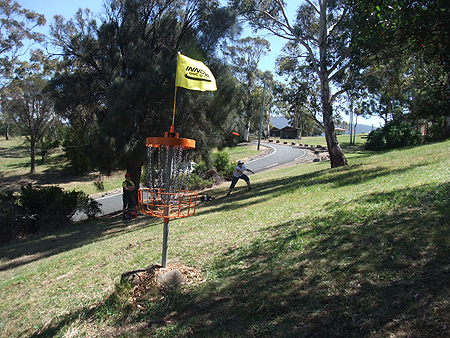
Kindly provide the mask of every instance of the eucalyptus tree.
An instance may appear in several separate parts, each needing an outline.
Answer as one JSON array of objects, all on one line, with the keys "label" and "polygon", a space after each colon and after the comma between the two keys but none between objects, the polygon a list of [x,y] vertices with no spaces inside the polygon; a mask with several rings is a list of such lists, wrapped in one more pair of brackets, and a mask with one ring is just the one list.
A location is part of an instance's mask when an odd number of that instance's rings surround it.
[{"label": "eucalyptus tree", "polygon": [[[215,74],[220,87],[220,72],[226,72],[226,68],[213,55],[215,46],[234,24],[234,16],[216,1],[198,0],[168,0],[164,1],[148,0],[108,0],[99,26],[88,10],[77,12],[75,18],[66,22],[63,18],[57,17],[52,27],[53,42],[59,47],[67,65],[67,69],[52,81],[57,100],[56,108],[69,122],[71,126],[83,132],[82,136],[77,132],[72,133],[74,142],[90,145],[78,149],[89,158],[88,167],[96,166],[105,171],[126,168],[135,180],[139,180],[142,166],[146,161],[145,138],[168,131],[172,121],[177,54],[181,51],[192,58],[204,61]],[[233,102],[230,89],[235,88],[225,75],[223,80],[231,86],[219,94],[196,92],[189,92],[180,88],[175,123],[178,132],[186,137],[197,138],[200,149],[208,147],[221,136],[212,126],[221,124],[233,110],[229,107]]]},{"label": "eucalyptus tree", "polygon": [[253,118],[257,113],[260,106],[260,101],[256,101],[254,94],[257,88],[257,79],[262,76],[262,72],[259,70],[258,65],[262,57],[266,56],[270,50],[270,43],[265,39],[258,37],[246,37],[237,41],[235,45],[228,46],[224,52],[230,61],[233,72],[241,85],[244,114],[244,137],[245,141],[249,142],[250,125]]},{"label": "eucalyptus tree", "polygon": [[450,138],[450,116],[447,109],[450,104],[450,36],[450,2],[446,0],[425,0],[421,1],[407,0],[381,0],[376,2],[365,0],[351,0],[350,23],[356,61],[369,59],[369,63],[376,63],[390,69],[392,64],[401,64],[405,68],[402,76],[406,85],[400,91],[406,95],[406,104],[410,114],[420,118],[426,118],[432,121],[440,120],[446,122],[443,135]]},{"label": "eucalyptus tree", "polygon": [[[42,42],[44,39],[44,35],[34,30],[38,27],[45,25],[46,21],[45,16],[24,8],[17,2],[13,0],[2,0],[0,3],[0,87],[2,88],[10,82],[14,77],[16,67],[22,63],[20,57],[26,54],[32,44],[36,42]],[[6,139],[9,139],[9,127],[12,120],[4,110],[0,108],[0,120],[5,126],[5,133]]]},{"label": "eucalyptus tree", "polygon": [[291,23],[282,0],[230,0],[229,3],[240,11],[247,19],[255,29],[264,29],[277,36],[286,40],[292,44],[300,46],[301,54],[297,55],[298,58],[303,58],[306,63],[311,64],[315,74],[320,81],[321,105],[324,130],[332,167],[346,166],[347,161],[337,140],[333,118],[333,103],[337,96],[345,90],[343,86],[344,76],[349,66],[350,38],[345,24],[348,11],[346,1],[332,0],[320,0],[316,2],[305,0],[298,8],[297,15],[294,23]]},{"label": "eucalyptus tree", "polygon": [[36,146],[46,135],[49,130],[57,123],[58,119],[53,109],[53,104],[51,96],[46,89],[47,85],[47,81],[38,77],[31,76],[22,80],[18,79],[14,80],[5,88],[2,100],[5,108],[12,117],[14,122],[29,143],[30,147],[31,168],[30,169],[31,173],[35,173],[35,162]]},{"label": "eucalyptus tree", "polygon": [[279,102],[287,106],[285,117],[291,121],[293,127],[298,129],[298,136],[300,137],[303,130],[308,135],[313,132],[318,127],[324,131],[322,112],[320,105],[320,85],[317,77],[314,76],[314,72],[311,66],[303,63],[296,56],[298,53],[298,46],[294,46],[289,42],[283,50],[286,54],[277,57],[276,64],[277,74],[284,77],[287,82],[281,83],[277,86],[277,97]]},{"label": "eucalyptus tree", "polygon": [[2,0],[0,3],[0,73],[3,83],[5,79],[11,78],[14,73],[15,66],[21,63],[20,57],[26,54],[30,46],[35,42],[42,42],[44,39],[44,35],[34,30],[38,27],[45,25],[46,21],[45,16],[24,8],[16,1],[11,0]]}]

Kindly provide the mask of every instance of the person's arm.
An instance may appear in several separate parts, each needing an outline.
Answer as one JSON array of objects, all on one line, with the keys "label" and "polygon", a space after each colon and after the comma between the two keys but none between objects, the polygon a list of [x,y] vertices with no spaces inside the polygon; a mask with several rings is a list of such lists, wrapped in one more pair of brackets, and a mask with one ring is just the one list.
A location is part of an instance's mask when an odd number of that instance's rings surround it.
[{"label": "person's arm", "polygon": [[133,182],[131,183],[134,185],[128,186],[127,186],[125,182],[123,185],[124,190],[129,191],[134,191],[135,187]]},{"label": "person's arm", "polygon": [[242,168],[237,167],[236,169],[240,174],[241,176],[244,172],[244,170],[240,169]]},{"label": "person's arm", "polygon": [[253,174],[255,173],[251,170],[249,169],[245,169],[248,171],[252,173]]}]

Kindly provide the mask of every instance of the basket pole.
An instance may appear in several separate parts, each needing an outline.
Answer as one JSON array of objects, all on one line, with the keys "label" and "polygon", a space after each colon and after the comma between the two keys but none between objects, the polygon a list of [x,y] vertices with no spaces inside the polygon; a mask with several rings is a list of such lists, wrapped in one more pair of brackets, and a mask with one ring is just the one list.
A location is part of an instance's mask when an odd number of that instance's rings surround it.
[{"label": "basket pole", "polygon": [[166,187],[165,189],[167,194],[165,200],[164,205],[165,203],[164,212],[164,223],[163,238],[162,261],[162,265],[165,269],[167,265],[168,247],[169,228],[170,214],[170,207],[171,199],[170,197],[172,180],[173,174],[172,170],[173,164],[173,147],[174,146],[170,145],[168,151],[168,159],[166,183]]},{"label": "basket pole", "polygon": [[169,219],[168,217],[166,218],[165,216],[164,221],[163,240],[162,259],[162,264],[163,268],[166,268],[167,266],[168,246],[169,228]]}]

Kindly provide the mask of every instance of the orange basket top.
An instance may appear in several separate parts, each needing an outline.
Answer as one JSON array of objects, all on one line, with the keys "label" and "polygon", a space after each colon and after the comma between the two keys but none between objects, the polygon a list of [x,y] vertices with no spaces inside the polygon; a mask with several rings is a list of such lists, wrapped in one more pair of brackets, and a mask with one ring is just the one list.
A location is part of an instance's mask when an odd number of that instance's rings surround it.
[{"label": "orange basket top", "polygon": [[160,146],[179,146],[183,148],[190,149],[194,149],[196,145],[196,141],[192,139],[179,138],[179,133],[171,132],[165,132],[165,137],[147,137],[146,142],[147,147],[154,147],[156,148]]}]

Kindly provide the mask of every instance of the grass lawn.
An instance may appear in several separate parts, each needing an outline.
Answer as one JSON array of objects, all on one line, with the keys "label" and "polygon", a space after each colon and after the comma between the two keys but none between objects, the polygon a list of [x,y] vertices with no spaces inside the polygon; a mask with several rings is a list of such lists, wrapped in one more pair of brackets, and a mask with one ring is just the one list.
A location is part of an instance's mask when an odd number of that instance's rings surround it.
[{"label": "grass lawn", "polygon": [[317,337],[449,337],[450,312],[450,141],[428,145],[373,154],[356,148],[345,148],[349,163],[346,167],[330,169],[329,162],[307,163],[251,176],[254,190],[247,191],[244,182],[239,183],[231,196],[225,198],[228,184],[207,191],[215,200],[198,205],[196,215],[170,222],[169,265],[182,265],[200,270],[204,280],[163,293],[156,292],[130,303],[130,288],[119,283],[120,273],[161,262],[163,224],[161,220],[144,217],[125,222],[117,215],[73,225],[50,234],[42,234],[0,247],[0,337]]},{"label": "grass lawn", "polygon": [[[62,149],[52,150],[47,160],[43,164],[40,157],[36,155],[36,170],[35,174],[30,174],[30,159],[29,148],[26,143],[24,138],[12,138],[6,142],[5,137],[0,137],[0,191],[9,189],[16,192],[20,191],[20,187],[29,183],[36,185],[57,185],[67,190],[81,190],[90,195],[98,195],[121,187],[124,179],[124,171],[113,172],[110,176],[104,175],[101,176],[104,186],[104,190],[98,190],[94,182],[99,180],[100,176],[99,172],[90,173],[83,176],[78,176],[72,175],[68,163],[64,158]],[[230,160],[233,161],[250,158],[264,151],[263,146],[259,151],[255,144],[233,147],[223,149],[230,154]]]}]

